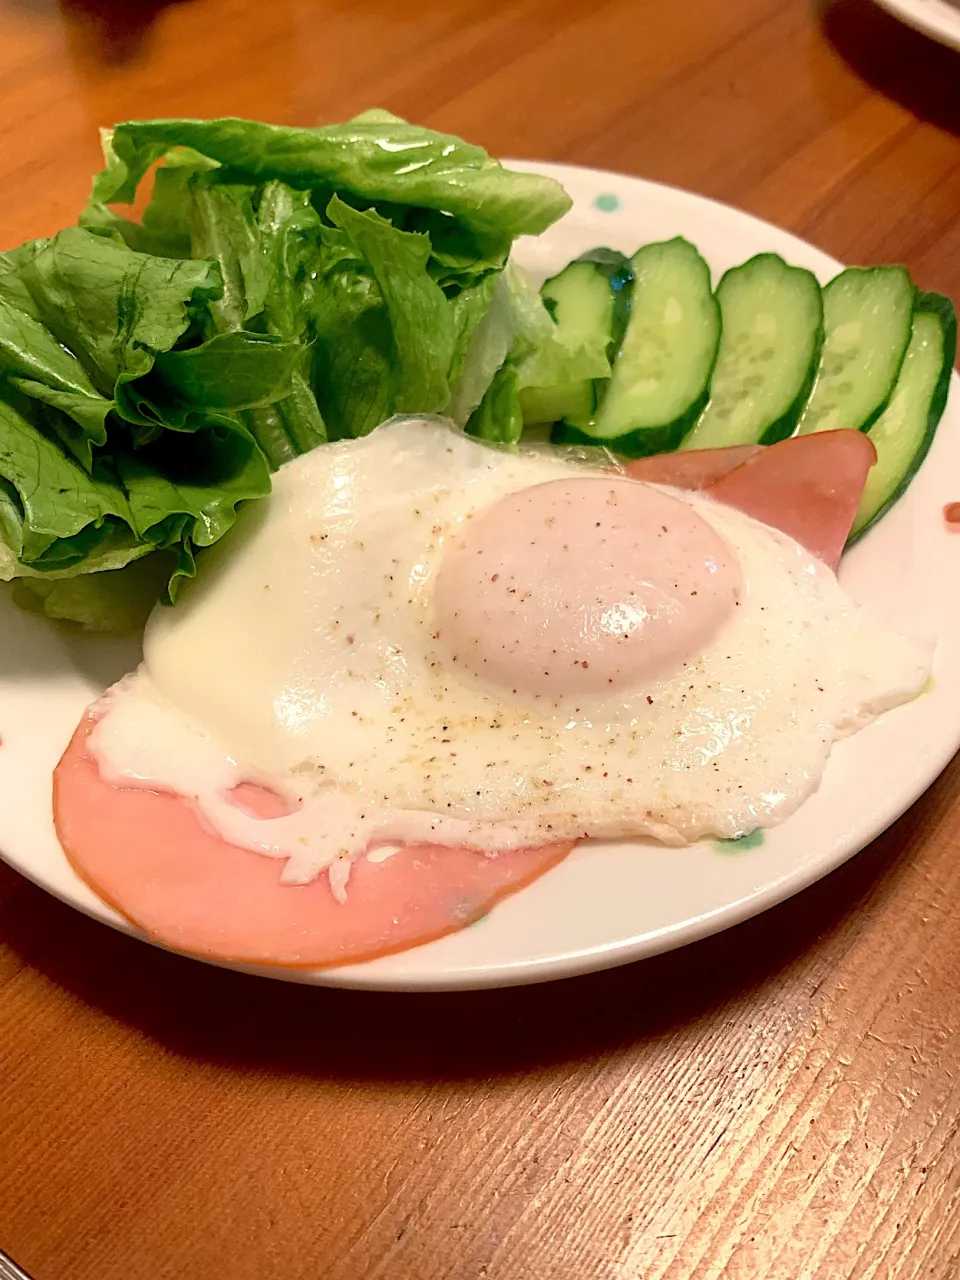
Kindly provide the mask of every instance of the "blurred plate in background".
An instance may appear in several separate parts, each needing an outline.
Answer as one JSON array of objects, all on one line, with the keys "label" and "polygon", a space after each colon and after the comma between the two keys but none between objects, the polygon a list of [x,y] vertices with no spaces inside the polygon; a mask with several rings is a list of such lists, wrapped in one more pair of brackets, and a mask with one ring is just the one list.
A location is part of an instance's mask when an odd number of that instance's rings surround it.
[{"label": "blurred plate in background", "polygon": [[956,50],[960,50],[960,6],[952,0],[875,0],[881,7],[908,25],[941,43]]}]

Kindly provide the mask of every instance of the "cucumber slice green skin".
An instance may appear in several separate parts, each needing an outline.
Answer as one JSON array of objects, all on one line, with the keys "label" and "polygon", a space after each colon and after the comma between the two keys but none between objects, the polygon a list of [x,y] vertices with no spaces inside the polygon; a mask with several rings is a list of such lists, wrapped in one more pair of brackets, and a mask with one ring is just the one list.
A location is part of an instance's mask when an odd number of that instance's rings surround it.
[{"label": "cucumber slice green skin", "polygon": [[[601,246],[581,255],[541,287],[541,295],[555,322],[572,345],[581,340],[603,342],[608,360],[613,362],[629,320],[633,277],[629,259],[617,251]],[[592,379],[550,387],[527,387],[520,395],[524,422],[537,423],[565,420],[578,425],[588,425],[595,413],[609,379]]]},{"label": "cucumber slice green skin", "polygon": [[[934,293],[917,293],[914,314],[914,336],[908,346],[900,377],[886,409],[867,433],[877,446],[878,460],[871,472],[847,545],[854,543],[895,504],[908,487],[927,455],[946,406],[957,348],[957,319],[953,303],[944,296]],[[932,323],[939,327],[941,341],[940,364],[935,377],[914,383],[911,356],[916,346],[933,335]],[[888,450],[884,448],[885,428],[908,429],[912,418],[918,441],[906,460],[891,464]],[[879,478],[870,483],[875,471]]]},{"label": "cucumber slice green skin", "polygon": [[594,421],[585,427],[586,433],[622,451],[624,437],[631,436],[631,452],[646,453],[674,448],[698,416],[703,405],[720,338],[720,313],[712,291],[710,269],[695,247],[680,236],[672,240],[645,245],[630,260],[635,279],[630,318],[619,349],[610,380]]},{"label": "cucumber slice green skin", "polygon": [[894,389],[910,340],[916,290],[904,267],[880,267],[876,268],[849,268],[835,277],[823,290],[825,337],[819,370],[809,399],[800,418],[798,434],[842,428],[867,430],[882,412]]},{"label": "cucumber slice green skin", "polygon": [[[717,287],[723,326],[720,346],[710,385],[710,398],[698,423],[682,443],[682,449],[696,449],[753,443],[772,444],[792,434],[813,386],[823,341],[823,303],[819,283],[810,271],[788,265],[778,254],[763,253],[726,272]],[[758,325],[772,316],[774,329],[768,333]]]},{"label": "cucumber slice green skin", "polygon": [[592,446],[603,446],[619,456],[630,459],[639,458],[675,451],[678,444],[676,424],[663,428],[648,428],[632,432],[613,438],[602,438],[582,431],[568,421],[561,421],[554,425],[550,439],[553,444]]}]

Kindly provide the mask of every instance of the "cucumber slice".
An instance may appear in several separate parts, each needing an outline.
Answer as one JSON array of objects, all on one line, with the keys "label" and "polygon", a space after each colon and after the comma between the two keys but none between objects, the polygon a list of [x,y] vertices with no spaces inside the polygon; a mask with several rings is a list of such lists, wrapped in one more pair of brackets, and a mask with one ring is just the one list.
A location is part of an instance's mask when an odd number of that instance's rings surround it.
[{"label": "cucumber slice", "polygon": [[922,293],[917,295],[910,339],[899,376],[887,406],[867,433],[877,449],[877,461],[869,472],[849,541],[857,539],[902,495],[926,456],[946,405],[957,345],[957,322],[953,303],[938,294]]},{"label": "cucumber slice", "polygon": [[[571,351],[597,352],[600,363],[607,360],[607,372],[622,339],[628,320],[633,279],[628,258],[616,251],[601,247],[583,254],[542,286],[541,295],[556,324],[560,341]],[[521,406],[525,423],[555,422],[563,419],[581,425],[589,425],[608,378],[598,377],[565,382],[552,386],[530,385],[521,392]]]},{"label": "cucumber slice", "polygon": [[790,266],[776,254],[762,254],[725,273],[717,289],[723,327],[716,364],[710,382],[710,399],[696,426],[683,442],[683,449],[700,449],[758,442],[773,443],[790,435],[808,398],[818,364],[823,335],[823,305],[818,280],[807,270]]},{"label": "cucumber slice", "polygon": [[618,437],[608,439],[589,434],[576,426],[569,419],[556,423],[552,428],[551,442],[557,444],[574,444],[584,446],[605,446],[612,452],[626,459],[647,457],[656,454],[670,452],[676,449],[676,428],[672,426],[664,428],[651,428],[626,433]]},{"label": "cucumber slice", "polygon": [[825,333],[822,356],[814,387],[800,420],[799,434],[843,428],[867,429],[881,413],[892,392],[911,337],[915,289],[905,268],[899,267],[881,267],[868,269],[850,268],[837,275],[823,290],[824,323]]},{"label": "cucumber slice", "polygon": [[618,252],[607,248],[598,248],[581,255],[556,276],[546,281],[541,289],[541,294],[559,329],[564,343],[572,347],[597,343],[606,346],[608,359],[613,360],[626,328],[630,309],[630,289],[632,278],[629,260]]},{"label": "cucumber slice", "polygon": [[[609,384],[595,420],[585,429],[591,437],[618,442],[628,434],[635,437],[634,447],[649,453],[675,447],[696,418],[703,404],[720,337],[720,313],[712,293],[709,267],[693,245],[681,237],[641,247],[631,260],[634,282],[630,316]],[[643,434],[649,433],[651,439],[644,445]]]}]

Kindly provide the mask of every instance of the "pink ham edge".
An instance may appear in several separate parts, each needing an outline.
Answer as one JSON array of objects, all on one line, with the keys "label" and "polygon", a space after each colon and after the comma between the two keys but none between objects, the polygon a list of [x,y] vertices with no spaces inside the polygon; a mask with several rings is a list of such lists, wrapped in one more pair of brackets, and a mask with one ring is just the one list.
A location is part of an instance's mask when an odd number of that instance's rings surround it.
[{"label": "pink ham edge", "polygon": [[329,967],[366,960],[419,945],[463,928],[481,918],[500,899],[519,890],[561,861],[573,846],[570,842],[490,856],[466,849],[426,845],[408,846],[380,863],[361,858],[352,866],[346,906],[335,902],[325,875],[305,887],[280,884],[281,862],[232,845],[203,827],[188,801],[178,796],[105,783],[86,746],[97,717],[88,711],[54,772],[54,817],[58,837],[74,870],[103,900],[154,939],[173,949],[202,957],[286,967]]},{"label": "pink ham edge", "polygon": [[790,438],[756,452],[734,469],[707,486],[704,493],[792,537],[820,560],[836,571],[856,515],[867,476],[878,455],[868,435],[856,430],[844,429]]},{"label": "pink ham edge", "polygon": [[868,472],[876,460],[875,446],[866,434],[855,430],[843,429],[790,438],[772,446],[751,445],[659,455],[627,463],[625,473],[638,480],[700,491],[772,527],[786,533],[836,571],[854,520]]},{"label": "pink ham edge", "polygon": [[645,482],[666,485],[689,490],[700,490],[734,469],[764,446],[748,444],[715,449],[695,450],[653,455],[632,461],[624,465],[627,475]]}]

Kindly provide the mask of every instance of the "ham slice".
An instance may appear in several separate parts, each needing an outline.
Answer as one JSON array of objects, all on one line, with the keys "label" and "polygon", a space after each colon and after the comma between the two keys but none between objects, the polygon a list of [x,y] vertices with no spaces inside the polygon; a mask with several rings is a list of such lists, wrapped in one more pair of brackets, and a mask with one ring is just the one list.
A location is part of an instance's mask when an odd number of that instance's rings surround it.
[{"label": "ham slice", "polygon": [[866,433],[845,429],[794,437],[759,451],[704,489],[708,495],[788,534],[827,565],[836,570],[855,518],[868,472],[877,459],[876,449]]},{"label": "ham slice", "polygon": [[626,463],[625,472],[632,477],[647,482],[691,490],[701,490],[731,471],[764,446],[748,444],[712,449],[683,451],[653,455]]},{"label": "ham slice", "polygon": [[409,846],[379,862],[362,857],[352,867],[345,905],[335,901],[325,874],[307,886],[283,885],[280,880],[283,862],[236,847],[202,826],[191,804],[180,796],[105,783],[86,743],[97,719],[89,712],[75,733],[54,774],[54,813],[58,837],[76,873],[106,902],[152,938],[173,949],[203,957],[289,967],[322,967],[353,963],[415,946],[468,926],[487,913],[495,902],[530,883],[569,853],[571,842],[492,855],[466,849],[425,845]]},{"label": "ham slice", "polygon": [[663,455],[627,464],[626,473],[641,480],[697,490],[789,535],[833,569],[837,567],[858,508],[868,472],[876,460],[876,449],[868,436],[860,431],[845,429],[793,437],[771,446],[746,446]]}]

